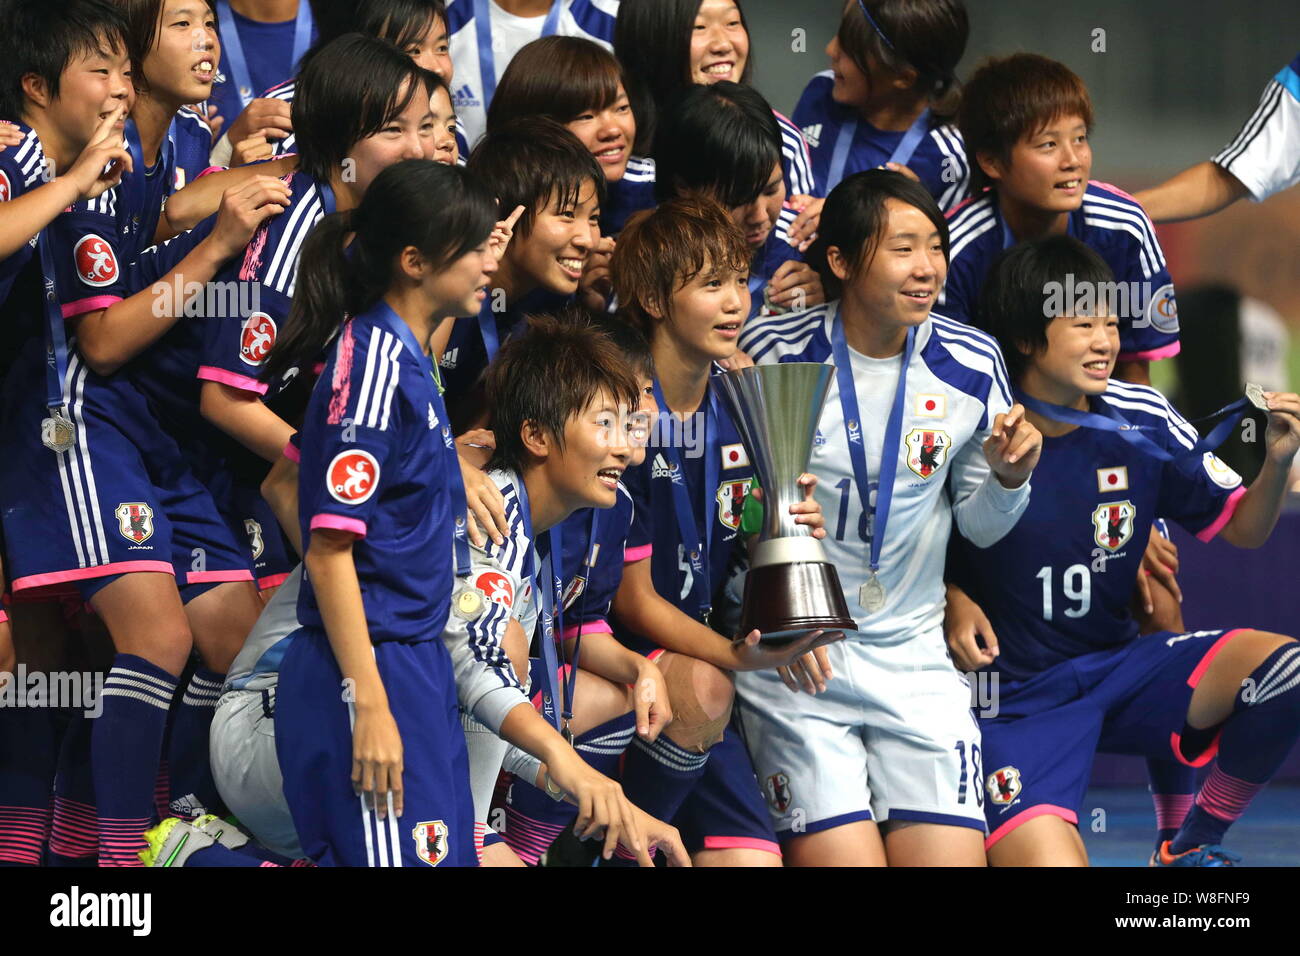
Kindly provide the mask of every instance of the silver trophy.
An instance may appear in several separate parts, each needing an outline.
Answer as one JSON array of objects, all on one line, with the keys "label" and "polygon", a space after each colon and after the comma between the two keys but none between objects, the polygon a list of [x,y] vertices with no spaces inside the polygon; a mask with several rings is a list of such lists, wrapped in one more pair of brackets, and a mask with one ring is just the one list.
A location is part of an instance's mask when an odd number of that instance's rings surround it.
[{"label": "silver trophy", "polygon": [[797,478],[807,471],[820,418],[835,366],[819,363],[785,363],[737,370],[712,378],[743,441],[763,491],[764,525],[750,556],[750,568],[745,581],[740,634],[760,630],[764,644],[786,644],[814,630],[843,631],[857,628],[847,606],[836,570],[829,562],[821,544],[806,526],[796,524],[788,508],[805,497]]}]

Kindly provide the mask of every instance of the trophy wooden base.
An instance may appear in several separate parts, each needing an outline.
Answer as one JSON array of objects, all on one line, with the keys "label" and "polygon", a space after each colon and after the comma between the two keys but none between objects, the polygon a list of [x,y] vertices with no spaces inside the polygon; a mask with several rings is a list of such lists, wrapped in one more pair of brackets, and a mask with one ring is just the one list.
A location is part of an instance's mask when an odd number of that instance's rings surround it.
[{"label": "trophy wooden base", "polygon": [[849,612],[835,567],[824,561],[801,561],[751,567],[747,574],[744,588],[741,635],[745,635],[756,629],[762,632],[762,644],[779,646],[790,643],[812,630],[839,631],[856,630],[857,624]]}]

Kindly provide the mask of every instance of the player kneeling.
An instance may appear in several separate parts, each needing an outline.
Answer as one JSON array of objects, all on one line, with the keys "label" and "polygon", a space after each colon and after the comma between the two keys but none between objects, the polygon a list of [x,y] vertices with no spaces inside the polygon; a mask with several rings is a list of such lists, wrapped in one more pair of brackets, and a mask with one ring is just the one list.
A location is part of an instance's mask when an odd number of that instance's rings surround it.
[{"label": "player kneeling", "polygon": [[1269,414],[1266,462],[1250,489],[1198,439],[1197,431],[1153,388],[1110,380],[1120,353],[1119,321],[1105,309],[1044,309],[1044,292],[1071,275],[1076,289],[1113,280],[1099,255],[1071,237],[1056,237],[1017,246],[995,265],[981,302],[982,322],[998,338],[1028,416],[1046,436],[1033,497],[1013,531],[983,551],[961,541],[950,562],[949,577],[970,595],[950,587],[948,641],[955,661],[963,670],[981,667],[998,676],[998,714],[980,717],[986,776],[989,861],[996,865],[1086,865],[1085,849],[1075,826],[1095,751],[1161,757],[1200,767],[1219,757],[1179,832],[1153,856],[1155,865],[1228,866],[1238,859],[1218,846],[1226,829],[1276,771],[1300,733],[1300,646],[1290,637],[1241,628],[1141,635],[1129,611],[1133,583],[1155,517],[1174,519],[1205,542],[1219,534],[1237,547],[1263,545],[1277,520],[1291,462],[1300,446],[1300,396],[1265,392]]}]

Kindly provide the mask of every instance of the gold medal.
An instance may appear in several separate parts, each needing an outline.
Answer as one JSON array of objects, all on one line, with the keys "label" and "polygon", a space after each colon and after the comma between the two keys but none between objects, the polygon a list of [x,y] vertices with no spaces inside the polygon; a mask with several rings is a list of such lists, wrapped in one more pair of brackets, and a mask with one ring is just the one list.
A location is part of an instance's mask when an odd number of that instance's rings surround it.
[{"label": "gold medal", "polygon": [[456,614],[465,620],[475,620],[483,613],[485,602],[483,594],[476,588],[466,587],[458,592],[453,599],[453,607]]}]

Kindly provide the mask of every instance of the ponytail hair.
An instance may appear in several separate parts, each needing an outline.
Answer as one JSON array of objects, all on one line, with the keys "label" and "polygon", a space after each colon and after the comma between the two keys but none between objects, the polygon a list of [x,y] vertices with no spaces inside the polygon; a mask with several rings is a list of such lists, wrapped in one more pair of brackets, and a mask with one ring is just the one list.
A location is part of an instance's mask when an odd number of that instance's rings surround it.
[{"label": "ponytail hair", "polygon": [[[302,248],[290,312],[262,370],[262,380],[273,383],[292,368],[315,362],[347,316],[360,314],[375,305],[392,285],[396,259],[403,249],[414,247],[438,268],[443,268],[486,242],[498,218],[494,195],[475,175],[462,168],[414,158],[386,168],[374,179],[357,208],[326,216],[310,233]],[[355,234],[350,246],[344,246],[347,235]]]}]

